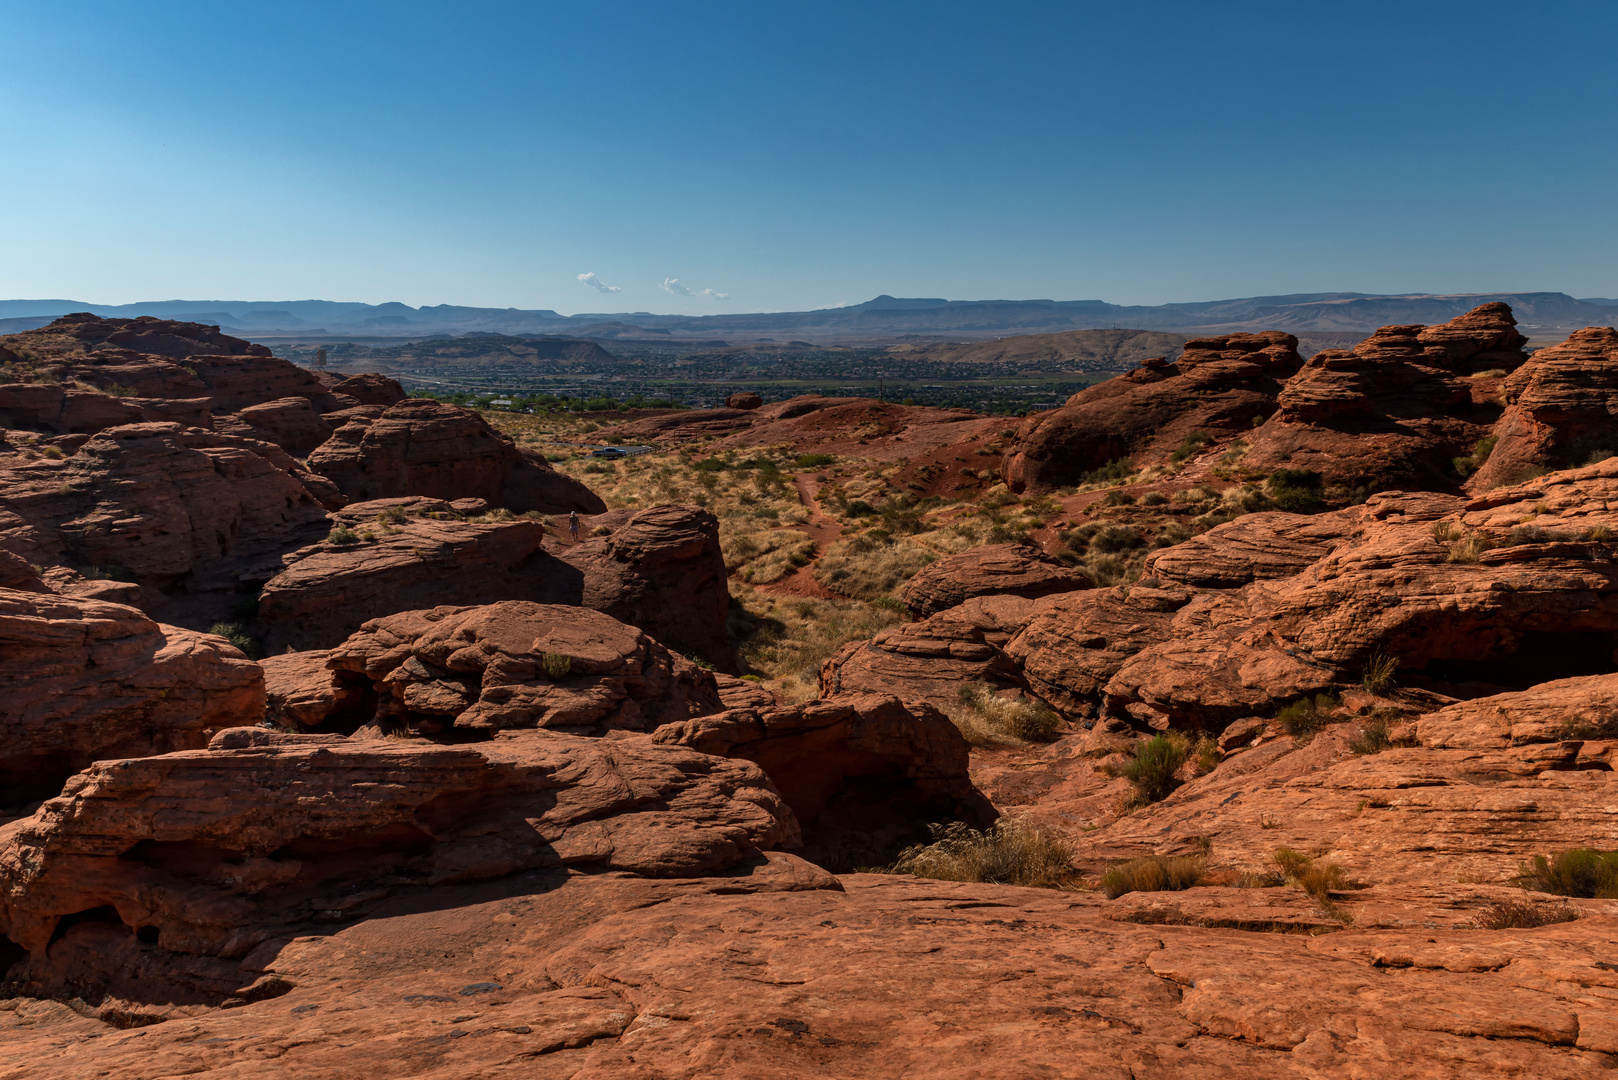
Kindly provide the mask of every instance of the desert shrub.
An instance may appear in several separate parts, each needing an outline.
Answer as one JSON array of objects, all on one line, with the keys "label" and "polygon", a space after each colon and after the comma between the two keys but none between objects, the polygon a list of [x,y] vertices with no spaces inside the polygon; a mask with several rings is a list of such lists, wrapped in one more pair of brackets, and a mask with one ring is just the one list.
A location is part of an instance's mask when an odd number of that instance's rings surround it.
[{"label": "desert shrub", "polygon": [[1509,531],[1504,540],[1504,546],[1511,546],[1556,542],[1572,539],[1567,534],[1535,525],[1519,525]]},{"label": "desert shrub", "polygon": [[246,626],[238,622],[216,622],[210,626],[208,633],[224,638],[250,659],[257,660],[262,658],[263,652],[260,642],[248,632]]},{"label": "desert shrub", "polygon": [[1384,694],[1396,686],[1395,676],[1398,670],[1400,657],[1378,650],[1369,656],[1362,672],[1361,686],[1366,692],[1379,695]]},{"label": "desert shrub", "polygon": [[357,533],[352,529],[346,526],[338,525],[328,534],[327,542],[338,546],[357,544],[360,539]]},{"label": "desert shrub", "polygon": [[1532,891],[1573,897],[1592,898],[1618,898],[1618,851],[1602,851],[1590,848],[1577,848],[1555,854],[1550,857],[1536,856],[1531,863],[1522,863],[1515,882]]},{"label": "desert shrub", "polygon": [[1098,468],[1082,474],[1079,480],[1080,486],[1120,483],[1134,473],[1134,465],[1132,459],[1128,457],[1112,460]]},{"label": "desert shrub", "polygon": [[1272,858],[1278,869],[1288,882],[1297,886],[1312,897],[1324,911],[1336,917],[1343,917],[1332,901],[1330,893],[1348,888],[1347,876],[1338,864],[1317,859],[1294,849],[1282,847],[1274,850]]},{"label": "desert shrub", "polygon": [[1089,546],[1090,550],[1102,553],[1116,553],[1143,546],[1144,540],[1136,529],[1127,526],[1115,525],[1108,525],[1103,527],[1092,536]]},{"label": "desert shrub", "polygon": [[1464,532],[1456,522],[1443,520],[1434,523],[1431,527],[1431,534],[1435,540],[1441,543],[1447,543],[1463,536]]},{"label": "desert shrub", "polygon": [[1127,558],[1117,554],[1091,554],[1084,562],[1084,569],[1097,587],[1107,587],[1127,583],[1138,577],[1144,562],[1143,557]]},{"label": "desert shrub", "polygon": [[1497,437],[1490,435],[1479,439],[1470,454],[1452,459],[1452,468],[1461,479],[1466,479],[1482,467],[1489,457],[1497,442]]},{"label": "desert shrub", "polygon": [[1153,855],[1128,860],[1114,865],[1105,871],[1101,879],[1102,890],[1110,900],[1131,892],[1181,891],[1197,885],[1205,872],[1205,864],[1202,859],[1190,856],[1170,856]]},{"label": "desert shrub", "polygon": [[1308,738],[1335,721],[1331,711],[1339,704],[1338,698],[1329,694],[1319,694],[1313,698],[1305,697],[1286,706],[1277,713],[1276,718],[1285,731],[1296,738]]},{"label": "desert shrub", "polygon": [[849,517],[861,517],[876,516],[877,509],[865,500],[857,499],[847,504],[846,512]]},{"label": "desert shrub", "polygon": [[1584,462],[1585,466],[1597,464],[1615,456],[1615,451],[1608,449],[1597,449],[1591,451]]},{"label": "desert shrub", "polygon": [[834,464],[837,459],[832,455],[807,453],[798,455],[794,460],[794,466],[799,469],[813,469],[820,468]]},{"label": "desert shrub", "polygon": [[1102,525],[1092,522],[1067,530],[1058,533],[1058,539],[1064,544],[1076,551],[1082,552],[1087,550],[1093,537],[1102,530]]},{"label": "desert shrub", "polygon": [[542,667],[547,677],[553,680],[557,680],[567,677],[571,671],[572,659],[570,655],[557,653],[543,653],[542,658]]},{"label": "desert shrub", "polygon": [[699,473],[714,473],[721,472],[727,469],[728,465],[722,458],[711,457],[694,462],[691,467]]},{"label": "desert shrub", "polygon": [[1395,741],[1391,735],[1392,724],[1406,715],[1397,710],[1386,709],[1376,711],[1361,721],[1357,730],[1347,743],[1348,749],[1356,755],[1372,755],[1402,744]]},{"label": "desert shrub", "polygon": [[1179,522],[1170,522],[1164,526],[1157,537],[1153,539],[1151,546],[1155,548],[1161,548],[1173,546],[1183,542],[1192,536],[1191,529]]},{"label": "desert shrub", "polygon": [[869,599],[892,592],[936,558],[934,553],[912,541],[894,542],[879,529],[836,543],[815,563],[815,577],[825,587],[842,595],[858,599]]},{"label": "desert shrub", "polygon": [[1186,437],[1178,448],[1171,453],[1170,460],[1173,464],[1178,464],[1194,456],[1213,441],[1213,436],[1206,431],[1198,430],[1192,432]]},{"label": "desert shrub", "polygon": [[1072,852],[1066,840],[1029,822],[1004,818],[982,833],[959,822],[931,827],[933,842],[905,849],[891,867],[884,868],[884,872],[937,879],[1066,889],[1076,883],[1078,876],[1071,864]]},{"label": "desert shrub", "polygon": [[1479,912],[1474,921],[1479,928],[1492,930],[1511,929],[1529,929],[1547,925],[1574,921],[1581,916],[1577,908],[1565,902],[1537,902],[1527,898],[1495,901],[1488,904]]},{"label": "desert shrub", "polygon": [[1220,498],[1220,493],[1216,490],[1205,485],[1194,487],[1177,492],[1172,496],[1173,502],[1191,504],[1213,501]]},{"label": "desert shrub", "polygon": [[1166,798],[1180,783],[1176,775],[1191,754],[1191,742],[1182,733],[1166,732],[1136,743],[1127,762],[1117,769],[1117,774],[1128,780],[1135,786],[1136,792],[1132,802],[1136,805],[1150,804]]},{"label": "desert shrub", "polygon": [[1161,492],[1154,491],[1145,493],[1139,500],[1141,505],[1146,506],[1158,506],[1163,505],[1169,502],[1169,497]]},{"label": "desert shrub", "polygon": [[970,744],[981,747],[1001,746],[1008,741],[1021,742],[1046,742],[1055,737],[1061,721],[1059,716],[1041,702],[997,696],[993,688],[983,683],[969,683],[959,689],[957,706],[944,710]]},{"label": "desert shrub", "polygon": [[784,603],[741,584],[732,590],[742,603],[731,635],[739,640],[739,657],[745,669],[780,681],[780,689],[786,698],[796,700],[816,693],[821,665],[848,642],[868,639],[905,619],[903,607],[838,599],[794,598]]},{"label": "desert shrub", "polygon": [[1477,563],[1482,553],[1496,546],[1495,541],[1487,534],[1480,532],[1471,532],[1451,543],[1446,558],[1447,563]]},{"label": "desert shrub", "polygon": [[62,449],[56,446],[45,446],[41,452],[45,458],[53,460],[63,460],[65,455]]},{"label": "desert shrub", "polygon": [[1221,757],[1216,740],[1205,734],[1199,737],[1192,750],[1195,771],[1198,776],[1205,775],[1215,769],[1221,761]]},{"label": "desert shrub", "polygon": [[387,525],[398,525],[407,522],[409,516],[402,507],[392,506],[383,509],[376,514],[375,519],[378,524]]},{"label": "desert shrub", "polygon": [[1312,470],[1278,469],[1270,475],[1265,484],[1266,492],[1277,508],[1284,511],[1299,513],[1313,512],[1323,507],[1324,503],[1321,497],[1323,482],[1319,473]]},{"label": "desert shrub", "polygon": [[1134,505],[1135,497],[1126,492],[1115,490],[1109,492],[1102,500],[1102,505],[1109,506],[1117,506]]},{"label": "desert shrub", "polygon": [[1270,888],[1279,887],[1286,883],[1286,878],[1279,870],[1272,871],[1247,871],[1239,875],[1235,883],[1235,887],[1247,889]]}]

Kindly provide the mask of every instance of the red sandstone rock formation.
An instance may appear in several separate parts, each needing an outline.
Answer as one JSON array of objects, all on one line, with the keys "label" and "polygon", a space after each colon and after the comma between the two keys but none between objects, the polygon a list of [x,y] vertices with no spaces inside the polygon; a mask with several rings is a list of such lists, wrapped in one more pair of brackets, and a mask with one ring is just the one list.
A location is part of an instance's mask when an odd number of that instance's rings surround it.
[{"label": "red sandstone rock formation", "polygon": [[[0,933],[30,956],[10,977],[31,992],[218,1003],[245,983],[240,964],[260,943],[314,920],[351,919],[393,891],[504,877],[528,871],[578,866],[661,878],[721,873],[764,849],[797,842],[797,826],[758,768],[636,738],[602,742],[540,732],[461,747],[386,741],[358,744],[342,738],[240,729],[215,736],[208,749],[92,765],[35,815],[0,829]],[[240,1001],[286,992],[260,983]]]},{"label": "red sandstone rock formation", "polygon": [[273,445],[170,424],[137,424],[108,429],[89,439],[63,460],[40,458],[7,461],[0,545],[40,565],[69,564],[115,569],[174,599],[218,591],[234,592],[240,579],[263,580],[273,572],[265,563],[325,530],[325,511],[316,497],[322,485]]},{"label": "red sandstone rock formation", "polygon": [[1242,432],[1273,413],[1282,382],[1300,366],[1295,337],[1272,331],[1264,334],[1236,334],[1188,341],[1178,362],[1150,361],[1135,370],[1075,394],[1062,408],[1035,414],[1023,422],[1002,466],[1005,479],[1014,491],[1043,491],[1078,482],[1084,474],[1120,458],[1147,453],[1166,456],[1195,430],[1219,436]]},{"label": "red sandstone rock formation", "polygon": [[983,546],[941,559],[924,568],[905,585],[900,598],[918,619],[957,606],[973,596],[1006,595],[1031,598],[1092,587],[1092,582],[1083,572],[1063,565],[1030,544],[1002,544]]},{"label": "red sandstone rock formation", "polygon": [[375,420],[355,416],[309,457],[310,468],[330,478],[349,499],[360,501],[416,495],[447,500],[475,497],[514,511],[599,513],[606,507],[587,487],[551,469],[541,456],[519,450],[509,438],[492,429],[477,413],[456,406],[422,399],[408,399],[390,407]]},{"label": "red sandstone rock formation", "polygon": [[609,535],[554,549],[557,556],[583,576],[577,602],[639,627],[671,647],[714,661],[727,661],[730,650],[723,634],[730,600],[726,569],[718,538],[718,520],[708,511],[688,506],[670,505],[622,514],[622,524],[608,525]]},{"label": "red sandstone rock formation", "polygon": [[1497,439],[1492,452],[1467,487],[1479,491],[1524,479],[1538,470],[1582,465],[1593,456],[1618,453],[1618,436],[1613,419],[1618,413],[1618,329],[1591,327],[1576,331],[1562,344],[1535,352],[1528,361],[1505,379],[1501,389],[1507,406],[1492,432]]},{"label": "red sandstone rock formation", "polygon": [[0,587],[0,808],[56,795],[66,777],[97,759],[148,755],[201,747],[216,730],[260,722],[264,705],[264,680],[259,668],[219,638],[156,623],[134,609],[119,604]]},{"label": "red sandstone rock formation", "polygon": [[926,702],[943,709],[958,703],[961,687],[971,683],[986,683],[999,688],[1023,688],[1020,667],[1003,651],[1008,642],[1058,597],[1033,600],[1017,596],[978,596],[922,620],[881,631],[874,639],[846,644],[822,666],[819,685],[824,698],[845,694],[889,694],[908,702]]},{"label": "red sandstone rock formation", "polygon": [[1506,305],[1493,302],[1439,326],[1385,326],[1352,350],[1326,350],[1316,355],[1287,384],[1279,399],[1280,411],[1251,437],[1243,465],[1266,471],[1281,467],[1316,471],[1329,484],[1368,490],[1452,490],[1460,483],[1450,462],[1470,452],[1496,418],[1495,405],[1476,403],[1472,387],[1463,375],[1478,371],[1513,368],[1523,363],[1522,338]]},{"label": "red sandstone rock formation", "polygon": [[364,688],[376,703],[376,724],[383,728],[403,728],[434,735],[444,732],[484,734],[499,730],[556,727],[595,732],[611,729],[643,730],[720,709],[713,676],[634,628],[590,609],[509,601],[477,607],[442,607],[374,620],[330,653],[327,663],[344,683]]},{"label": "red sandstone rock formation", "polygon": [[743,392],[727,396],[725,404],[727,409],[746,410],[752,410],[760,408],[764,404],[763,400],[758,394],[751,392]]},{"label": "red sandstone rock formation", "polygon": [[368,619],[446,604],[487,604],[509,599],[587,606],[639,627],[673,647],[714,660],[724,660],[728,648],[723,637],[729,597],[714,516],[694,507],[668,506],[598,517],[610,534],[567,547],[557,542],[545,549],[546,528],[539,520],[463,520],[450,504],[422,497],[351,504],[333,515],[333,522],[355,534],[349,543],[325,542],[287,554],[284,569],[260,591],[257,624],[270,650],[328,648],[339,643]]}]

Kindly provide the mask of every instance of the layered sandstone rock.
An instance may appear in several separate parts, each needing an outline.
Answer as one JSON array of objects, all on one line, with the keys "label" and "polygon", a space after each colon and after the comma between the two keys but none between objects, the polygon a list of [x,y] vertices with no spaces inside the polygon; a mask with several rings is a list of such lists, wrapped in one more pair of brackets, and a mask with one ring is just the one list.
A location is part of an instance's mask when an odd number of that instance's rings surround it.
[{"label": "layered sandstone rock", "polygon": [[1323,557],[1358,525],[1358,513],[1352,511],[1315,515],[1269,512],[1248,514],[1171,547],[1160,549],[1147,556],[1143,577],[1203,588],[1236,588],[1254,581],[1293,576]]},{"label": "layered sandstone rock", "polygon": [[445,607],[402,613],[373,621],[330,653],[327,662],[341,681],[373,696],[377,726],[433,734],[477,735],[506,729],[559,728],[596,732],[612,729],[642,730],[720,710],[713,676],[636,629],[599,612],[573,607],[510,601],[475,607]]},{"label": "layered sandstone rock", "polygon": [[957,704],[962,687],[979,682],[1001,689],[1024,687],[1020,666],[1007,655],[1004,648],[1036,615],[1056,602],[1056,596],[1038,600],[1006,595],[976,597],[919,621],[884,630],[871,640],[846,644],[822,665],[819,685],[824,698],[840,694],[890,694],[908,702],[926,702],[942,709]]},{"label": "layered sandstone rock", "polygon": [[556,550],[557,557],[582,576],[577,602],[640,628],[671,647],[713,660],[724,660],[730,652],[723,634],[730,600],[725,562],[719,545],[717,517],[694,506],[668,505],[624,514],[621,523],[604,523],[610,534]]},{"label": "layered sandstone rock", "polygon": [[330,478],[349,499],[360,501],[416,495],[448,500],[475,497],[516,512],[602,512],[606,506],[582,484],[551,469],[542,456],[522,451],[473,411],[425,399],[407,399],[386,409],[376,420],[355,416],[309,457],[310,468]]},{"label": "layered sandstone rock", "polygon": [[1480,491],[1516,481],[1539,470],[1581,465],[1589,458],[1618,452],[1618,433],[1614,429],[1614,416],[1618,414],[1618,330],[1608,327],[1590,327],[1577,331],[1557,346],[1537,351],[1502,383],[1502,393],[1507,405],[1493,431],[1497,443],[1468,487]]},{"label": "layered sandstone rock", "polygon": [[1030,599],[1050,594],[1075,591],[1093,585],[1088,576],[1047,556],[1038,548],[1029,544],[984,545],[938,560],[924,568],[906,584],[900,598],[916,618],[923,618],[956,606],[973,597],[995,595],[1011,595]]},{"label": "layered sandstone rock", "polygon": [[0,587],[0,773],[0,808],[54,795],[66,777],[97,759],[149,755],[204,746],[216,730],[259,723],[264,707],[264,680],[260,669],[222,639],[153,622],[137,610],[120,604]]},{"label": "layered sandstone rock", "polygon": [[964,818],[981,824],[987,814],[968,776],[968,745],[953,724],[933,706],[877,694],[847,694],[814,702],[760,709],[732,709],[661,726],[652,737],[658,744],[686,746],[723,757],[739,757],[759,764],[807,830],[810,854],[819,862],[836,864],[858,854],[874,855],[892,847],[927,821]]},{"label": "layered sandstone rock", "polygon": [[730,395],[726,398],[725,405],[727,409],[746,410],[752,410],[760,408],[764,404],[763,400],[758,394],[751,392],[744,392]]},{"label": "layered sandstone rock", "polygon": [[305,457],[329,438],[333,429],[306,397],[287,397],[248,406],[240,410],[236,417],[258,438],[273,442],[293,456]]},{"label": "layered sandstone rock", "polygon": [[445,604],[485,604],[514,599],[589,607],[640,627],[674,649],[720,660],[727,656],[723,635],[729,597],[714,517],[696,507],[669,506],[602,516],[607,535],[569,546],[556,543],[545,549],[546,527],[538,519],[464,520],[461,515],[486,509],[482,504],[406,497],[351,504],[333,515],[333,522],[353,534],[346,542],[327,541],[287,554],[284,569],[260,591],[257,624],[271,651],[333,647],[372,618]]},{"label": "layered sandstone rock", "polygon": [[[448,746],[390,741],[357,744],[337,736],[291,735],[246,728],[217,735],[207,749],[92,765],[31,817],[0,829],[0,933],[30,956],[9,977],[35,993],[136,994],[173,1003],[218,1002],[246,983],[238,966],[260,943],[312,920],[351,919],[393,891],[505,877],[529,871],[573,866],[662,878],[721,873],[765,849],[797,842],[797,824],[756,767],[638,738],[604,741],[533,732],[474,745]],[[244,1002],[286,991],[267,987],[238,995]]]},{"label": "layered sandstone rock", "polygon": [[397,381],[381,374],[372,372],[352,375],[333,383],[329,389],[333,395],[349,398],[361,405],[388,407],[403,400],[408,396]]},{"label": "layered sandstone rock", "polygon": [[1329,349],[1317,354],[1289,381],[1279,397],[1279,411],[1250,438],[1244,465],[1261,470],[1284,468],[1315,471],[1327,484],[1369,490],[1453,490],[1459,481],[1451,460],[1470,453],[1497,418],[1496,405],[1477,401],[1466,374],[1487,370],[1513,368],[1523,363],[1525,338],[1518,334],[1509,307],[1493,302],[1439,326],[1385,326],[1350,351]]},{"label": "layered sandstone rock", "polygon": [[1043,491],[1079,482],[1083,474],[1116,460],[1142,453],[1167,455],[1194,431],[1217,436],[1245,431],[1274,412],[1282,383],[1301,363],[1295,337],[1276,332],[1261,334],[1237,334],[1188,341],[1180,359],[1172,365],[1160,359],[1074,395],[1061,409],[1038,413],[1024,421],[1004,461],[1004,478],[1014,491]]},{"label": "layered sandstone rock", "polygon": [[326,512],[319,500],[322,485],[274,445],[171,424],[152,423],[114,427],[89,438],[66,460],[32,459],[7,468],[5,490],[0,499],[0,544],[40,565],[71,564],[114,569],[173,596],[237,589],[239,581],[265,580],[280,552],[299,546],[326,529]]}]

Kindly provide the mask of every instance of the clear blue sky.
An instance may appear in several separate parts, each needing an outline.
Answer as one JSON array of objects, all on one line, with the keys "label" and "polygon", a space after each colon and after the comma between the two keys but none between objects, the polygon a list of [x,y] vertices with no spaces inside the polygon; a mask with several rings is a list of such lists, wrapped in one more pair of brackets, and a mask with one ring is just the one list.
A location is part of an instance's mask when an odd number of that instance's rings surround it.
[{"label": "clear blue sky", "polygon": [[[1561,290],[1580,296],[1618,296],[1618,3],[1048,3],[436,3],[5,0],[0,5],[0,296],[123,302],[144,299],[322,299],[694,313],[812,308],[890,295],[1160,302],[1288,292]],[[621,292],[601,293],[578,280],[586,272]],[[666,291],[668,277],[698,296]]]}]

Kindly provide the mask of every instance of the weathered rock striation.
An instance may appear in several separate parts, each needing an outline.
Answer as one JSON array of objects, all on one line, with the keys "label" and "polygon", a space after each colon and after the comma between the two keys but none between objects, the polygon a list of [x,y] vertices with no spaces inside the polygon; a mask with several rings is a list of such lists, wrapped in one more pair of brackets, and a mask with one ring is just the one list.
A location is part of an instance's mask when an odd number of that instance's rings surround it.
[{"label": "weathered rock striation", "polygon": [[1113,461],[1145,453],[1167,455],[1195,431],[1220,436],[1248,430],[1274,413],[1283,381],[1302,364],[1294,336],[1275,332],[1236,335],[1190,340],[1176,363],[1153,359],[1130,372],[1073,395],[1062,408],[1038,413],[1024,421],[1006,455],[1002,473],[1013,490],[1039,492],[1079,482],[1083,475]]},{"label": "weathered rock striation", "polygon": [[1478,492],[1525,479],[1540,471],[1584,464],[1587,460],[1618,452],[1618,431],[1614,431],[1618,408],[1618,331],[1610,327],[1590,327],[1577,331],[1559,345],[1538,351],[1503,381],[1501,391],[1506,407],[1494,429],[1495,445],[1468,487]]},{"label": "weathered rock striation", "polygon": [[1001,544],[982,546],[937,560],[925,567],[906,584],[900,598],[916,618],[923,618],[956,606],[973,597],[996,595],[1018,596],[1029,599],[1091,587],[1092,583],[1087,575],[1047,556],[1032,544]]},{"label": "weathered rock striation", "polygon": [[261,669],[220,638],[155,623],[135,609],[121,604],[0,587],[0,808],[54,796],[68,776],[100,758],[137,757],[204,746],[216,730],[259,723],[266,699]]},{"label": "weathered rock striation", "polygon": [[330,478],[349,499],[360,501],[417,495],[440,499],[483,498],[495,506],[515,511],[602,513],[606,506],[584,485],[551,469],[541,455],[520,451],[512,440],[492,428],[475,412],[450,404],[421,399],[407,399],[387,408],[379,417],[353,416],[309,457],[310,468]]}]

